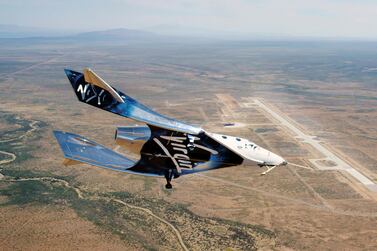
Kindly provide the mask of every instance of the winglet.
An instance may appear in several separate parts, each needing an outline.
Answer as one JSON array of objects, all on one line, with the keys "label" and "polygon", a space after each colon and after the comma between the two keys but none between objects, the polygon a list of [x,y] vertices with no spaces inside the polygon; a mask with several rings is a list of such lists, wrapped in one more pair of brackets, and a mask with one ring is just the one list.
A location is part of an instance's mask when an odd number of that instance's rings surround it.
[{"label": "winglet", "polygon": [[84,72],[84,77],[85,81],[92,84],[102,88],[109,92],[118,102],[123,103],[124,103],[124,101],[118,93],[108,84],[101,78],[89,68],[85,68],[83,74]]}]

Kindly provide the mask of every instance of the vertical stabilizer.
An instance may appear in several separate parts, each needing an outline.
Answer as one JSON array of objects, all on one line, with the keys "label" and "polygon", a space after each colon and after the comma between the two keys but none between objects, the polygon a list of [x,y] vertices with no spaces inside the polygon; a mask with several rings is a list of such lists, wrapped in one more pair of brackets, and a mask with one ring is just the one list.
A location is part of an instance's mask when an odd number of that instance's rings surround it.
[{"label": "vertical stabilizer", "polygon": [[89,68],[85,68],[84,71],[84,78],[87,83],[90,83],[99,87],[109,92],[113,97],[115,99],[119,102],[122,103],[124,103],[124,101],[118,93],[117,91],[116,91],[108,84],[101,78],[96,74]]}]

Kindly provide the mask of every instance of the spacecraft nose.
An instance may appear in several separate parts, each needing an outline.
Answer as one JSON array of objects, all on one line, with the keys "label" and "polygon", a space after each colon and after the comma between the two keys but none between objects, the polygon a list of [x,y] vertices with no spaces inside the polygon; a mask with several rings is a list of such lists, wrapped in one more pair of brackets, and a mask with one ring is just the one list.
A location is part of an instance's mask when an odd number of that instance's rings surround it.
[{"label": "spacecraft nose", "polygon": [[273,165],[277,166],[282,165],[286,165],[287,163],[287,161],[280,156],[271,152],[270,151],[269,158],[269,165]]}]

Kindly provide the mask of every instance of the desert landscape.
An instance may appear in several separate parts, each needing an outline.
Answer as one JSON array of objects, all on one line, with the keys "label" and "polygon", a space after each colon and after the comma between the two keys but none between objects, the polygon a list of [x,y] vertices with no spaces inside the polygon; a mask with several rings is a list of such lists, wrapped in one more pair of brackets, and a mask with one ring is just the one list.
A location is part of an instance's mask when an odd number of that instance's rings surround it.
[{"label": "desert landscape", "polygon": [[[377,250],[377,217],[377,50],[373,42],[297,41],[177,41],[129,42],[101,40],[90,42],[81,38],[32,39],[0,39],[0,245],[2,250],[204,250]],[[80,134],[115,150],[114,133],[117,126],[134,125],[133,121],[102,111],[78,102],[64,73],[64,68],[80,71],[85,67],[90,67],[113,86],[163,114],[201,127],[209,131],[246,138],[284,157],[290,164],[276,168],[265,176],[260,175],[265,169],[245,165],[180,177],[174,181],[174,189],[166,191],[164,178],[145,177],[109,171],[86,165],[63,166],[63,156],[51,131],[60,130]],[[125,155],[125,149],[116,148]]]}]

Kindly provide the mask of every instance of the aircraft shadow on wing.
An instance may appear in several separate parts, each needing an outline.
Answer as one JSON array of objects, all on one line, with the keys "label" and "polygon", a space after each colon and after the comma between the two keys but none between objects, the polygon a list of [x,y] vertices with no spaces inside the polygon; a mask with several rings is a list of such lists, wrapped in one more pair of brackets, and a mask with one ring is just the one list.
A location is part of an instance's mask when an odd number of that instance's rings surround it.
[{"label": "aircraft shadow on wing", "polygon": [[145,126],[137,126],[117,127],[115,135],[115,140],[117,144],[131,152],[141,156],[137,161],[131,159],[84,137],[71,133],[59,131],[53,131],[65,157],[64,165],[70,165],[84,163],[95,166],[128,173],[150,176],[161,176],[166,178],[166,188],[172,188],[171,180],[180,176],[219,168],[234,166],[250,162],[262,166],[269,167],[268,171],[277,166],[287,164],[284,159],[246,139],[225,135],[210,133],[199,127],[193,126],[162,115],[156,112],[108,84],[90,69],[86,68],[82,73],[66,69],[65,72],[79,101],[139,122],[145,123]]}]

